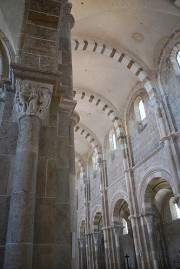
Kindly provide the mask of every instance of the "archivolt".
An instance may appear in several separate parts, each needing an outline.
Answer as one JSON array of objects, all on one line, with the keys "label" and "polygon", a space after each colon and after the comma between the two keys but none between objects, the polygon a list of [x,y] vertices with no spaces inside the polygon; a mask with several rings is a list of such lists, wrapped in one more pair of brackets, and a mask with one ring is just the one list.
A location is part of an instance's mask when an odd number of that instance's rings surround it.
[{"label": "archivolt", "polygon": [[121,63],[137,77],[142,83],[148,94],[150,99],[154,102],[154,90],[146,72],[143,69],[136,61],[135,59],[130,56],[125,52],[119,49],[114,48],[111,46],[107,44],[102,41],[98,40],[83,38],[85,39],[77,38],[73,38],[72,43],[72,50],[79,51],[88,51],[104,55],[111,58],[117,62]]},{"label": "archivolt", "polygon": [[15,59],[15,53],[11,44],[9,40],[6,36],[2,31],[1,29],[0,31],[0,39],[4,45],[4,46],[6,50],[8,58],[9,56],[9,61],[13,62]]},{"label": "archivolt", "polygon": [[98,157],[98,162],[101,162],[102,158],[102,152],[100,143],[94,134],[84,126],[80,124],[77,124],[75,128],[75,132],[77,132],[85,138],[91,145]]},{"label": "archivolt", "polygon": [[155,183],[154,184],[155,180],[157,184],[158,182],[168,182],[166,183],[165,183],[167,188],[170,186],[173,190],[172,181],[172,179],[170,174],[165,170],[157,167],[148,171],[144,176],[140,185],[140,187],[138,191],[139,203],[139,207],[141,211],[145,211],[145,208],[151,208],[151,203],[149,200],[149,195],[148,198],[146,197],[149,189],[151,190],[153,187]]},{"label": "archivolt", "polygon": [[119,119],[119,114],[115,107],[103,97],[96,94],[92,92],[83,90],[78,88],[75,88],[74,91],[74,95],[75,99],[79,99],[84,100],[93,104],[96,106],[100,107],[105,114],[109,117],[112,122],[114,126],[116,131],[117,137],[120,137],[121,133],[123,133],[123,129],[120,118]]}]

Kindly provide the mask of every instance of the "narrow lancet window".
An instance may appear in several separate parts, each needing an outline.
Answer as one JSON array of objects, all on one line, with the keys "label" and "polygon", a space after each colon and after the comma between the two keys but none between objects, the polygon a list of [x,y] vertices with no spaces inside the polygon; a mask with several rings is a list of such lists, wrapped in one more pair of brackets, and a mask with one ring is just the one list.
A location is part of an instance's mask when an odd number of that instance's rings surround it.
[{"label": "narrow lancet window", "polygon": [[180,68],[180,51],[178,51],[177,56],[177,61]]},{"label": "narrow lancet window", "polygon": [[144,105],[142,100],[140,100],[139,105],[139,111],[141,120],[143,120],[147,117],[146,116]]}]

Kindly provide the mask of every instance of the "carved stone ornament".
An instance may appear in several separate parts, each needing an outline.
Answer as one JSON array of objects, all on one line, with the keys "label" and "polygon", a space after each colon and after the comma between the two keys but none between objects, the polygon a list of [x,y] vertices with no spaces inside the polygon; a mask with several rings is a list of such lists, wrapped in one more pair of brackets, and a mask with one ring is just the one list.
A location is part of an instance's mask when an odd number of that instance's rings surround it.
[{"label": "carved stone ornament", "polygon": [[52,91],[51,86],[48,88],[46,84],[43,84],[30,81],[17,79],[16,82],[16,105],[17,111],[20,117],[27,115],[28,116],[32,115],[36,116],[42,120],[50,104],[51,100]]}]

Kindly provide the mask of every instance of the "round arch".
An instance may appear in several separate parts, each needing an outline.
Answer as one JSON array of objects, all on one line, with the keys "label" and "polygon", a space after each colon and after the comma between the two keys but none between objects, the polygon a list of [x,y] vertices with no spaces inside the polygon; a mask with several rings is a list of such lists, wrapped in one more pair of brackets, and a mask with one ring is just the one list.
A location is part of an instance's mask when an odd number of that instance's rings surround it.
[{"label": "round arch", "polygon": [[143,67],[139,64],[135,58],[131,56],[126,52],[116,48],[100,40],[84,38],[73,38],[72,43],[72,50],[77,51],[87,51],[103,55],[112,59],[119,63],[123,64],[129,71],[131,71],[144,86],[149,96],[150,100],[154,103],[155,95],[155,91],[152,85],[152,83],[148,77],[148,74],[145,72]]},{"label": "round arch", "polygon": [[75,128],[75,132],[76,132],[83,136],[91,145],[94,151],[97,155],[98,157],[97,161],[100,162],[102,161],[102,153],[101,146],[100,142],[99,142],[97,137],[86,127],[81,124],[77,124]]},{"label": "round arch", "polygon": [[118,201],[125,201],[128,205],[129,203],[128,195],[124,192],[120,191],[122,192],[116,192],[113,197],[110,203],[110,221],[112,226],[114,223],[114,210]]},{"label": "round arch", "polygon": [[102,207],[100,205],[96,205],[93,209],[90,216],[90,226],[92,230],[92,232],[95,231],[94,224],[94,220],[96,215],[99,214],[103,214],[101,213],[102,211]]},{"label": "round arch", "polygon": [[116,131],[117,137],[120,137],[121,133],[124,132],[122,125],[122,123],[120,119],[118,110],[114,107],[111,103],[101,96],[89,91],[77,88],[74,88],[74,95],[75,99],[82,100],[84,100],[90,103],[91,103],[97,107],[100,107],[102,110],[112,122]]},{"label": "round arch", "polygon": [[151,211],[151,196],[150,194],[153,190],[154,188],[154,194],[160,190],[162,188],[169,189],[169,188],[173,189],[171,185],[172,184],[171,179],[171,175],[165,170],[161,168],[155,168],[148,171],[143,178],[138,193],[139,201],[139,207],[140,211],[144,212],[148,210]]}]

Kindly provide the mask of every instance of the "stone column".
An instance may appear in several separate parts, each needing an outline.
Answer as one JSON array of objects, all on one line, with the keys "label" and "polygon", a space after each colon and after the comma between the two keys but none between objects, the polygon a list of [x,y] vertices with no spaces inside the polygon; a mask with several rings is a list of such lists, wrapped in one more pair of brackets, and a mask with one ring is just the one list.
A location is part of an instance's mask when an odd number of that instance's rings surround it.
[{"label": "stone column", "polygon": [[112,255],[112,246],[110,230],[109,211],[108,201],[107,192],[107,177],[106,162],[104,159],[99,165],[100,169],[101,183],[101,187],[100,191],[101,195],[102,211],[103,227],[104,242],[105,254],[105,258],[106,268],[110,268],[109,269],[113,268],[113,263],[114,263]]},{"label": "stone column", "polygon": [[[72,171],[72,165],[69,160],[70,152],[69,141],[70,143],[70,128],[69,130],[70,123],[70,119],[75,106],[77,102],[70,99],[62,99],[57,113],[57,149],[56,172],[56,218],[55,222],[56,228],[55,234],[56,236],[55,255],[54,259],[55,265],[54,269],[67,269],[71,268],[72,247],[71,236],[71,221],[70,214],[71,210],[70,191],[70,180],[71,176],[70,168]],[[73,155],[71,160],[73,162]]]},{"label": "stone column", "polygon": [[154,100],[154,106],[153,104],[154,111],[158,125],[161,139],[165,146],[166,152],[168,158],[171,171],[172,175],[173,187],[172,185],[173,192],[178,201],[179,200],[180,194],[180,178],[178,172],[179,170],[180,172],[180,166],[176,152],[177,151],[173,149],[174,144],[174,142],[172,146],[170,141],[172,137],[171,134],[169,137],[167,130],[164,119],[162,113],[160,105],[157,99]]},{"label": "stone column", "polygon": [[17,269],[22,268],[31,269],[32,267],[33,244],[34,224],[35,199],[36,189],[36,178],[38,154],[40,124],[43,117],[49,106],[51,99],[51,93],[50,86],[44,84],[40,84],[30,81],[18,79],[16,85],[16,102],[19,119],[19,130],[14,170],[13,175],[13,183],[10,206],[8,226],[5,257],[4,269]]},{"label": "stone column", "polygon": [[71,97],[73,96],[73,92],[72,71],[72,62],[71,41],[71,31],[70,31],[73,27],[75,23],[75,21],[71,13],[72,5],[72,3],[68,3],[68,0],[63,0],[62,3],[61,20],[59,23],[59,47],[60,53],[59,58],[58,60],[61,65],[60,67],[60,71],[63,71],[62,82],[61,80],[62,84],[61,88],[64,96],[67,97]]},{"label": "stone column", "polygon": [[102,234],[98,232],[94,232],[93,235],[94,242],[95,256],[95,269],[99,269],[99,245],[102,238]]},{"label": "stone column", "polygon": [[90,259],[90,269],[95,269],[95,264],[94,249],[94,239],[93,234],[92,232],[89,236],[91,237],[89,237],[90,239],[90,250],[91,254]]},{"label": "stone column", "polygon": [[90,178],[85,176],[84,180],[85,188],[85,201],[84,205],[86,210],[86,220],[85,227],[86,243],[86,248],[87,264],[87,268],[90,269],[92,268],[91,265],[92,254],[91,249],[91,240],[90,235],[91,237],[90,230],[90,218],[89,201],[89,186]]},{"label": "stone column", "polygon": [[84,243],[85,239],[82,235],[79,239],[80,251],[80,269],[84,269],[84,254],[83,256],[84,250],[83,251],[84,248]]},{"label": "stone column", "polygon": [[123,247],[123,232],[124,226],[122,225],[115,225],[111,228],[113,228],[114,232],[116,248],[117,265],[117,269],[121,269],[125,268],[124,252]]},{"label": "stone column", "polygon": [[75,157],[74,138],[74,126],[78,123],[80,119],[78,113],[76,113],[75,111],[71,114],[70,118],[69,133],[69,162],[70,182],[70,199],[71,205],[70,212],[71,224],[72,244],[72,260],[71,269],[77,268],[77,244],[77,240],[75,240],[77,237],[77,223],[76,204],[76,183],[75,176],[76,178],[75,171]]},{"label": "stone column", "polygon": [[157,251],[155,241],[155,236],[154,232],[155,228],[154,229],[155,223],[154,216],[151,214],[145,214],[144,217],[147,227],[149,241],[151,250],[151,254],[152,258],[153,269],[159,269],[160,267],[159,261],[157,257]]},{"label": "stone column", "polygon": [[137,198],[135,194],[136,193],[133,175],[130,167],[130,163],[128,151],[128,147],[127,138],[125,134],[121,134],[120,139],[120,144],[122,152],[123,158],[123,165],[125,174],[125,178],[128,196],[129,198],[129,205],[130,215],[129,219],[131,220],[132,229],[133,233],[133,237],[135,248],[136,257],[138,268],[141,269],[141,268],[146,269],[147,260],[144,264],[144,262],[139,255],[141,249],[143,248],[144,244],[142,233],[142,229],[138,213],[138,205]]},{"label": "stone column", "polygon": [[2,55],[0,50],[0,88],[2,87],[2,83],[3,69],[3,60]]}]

